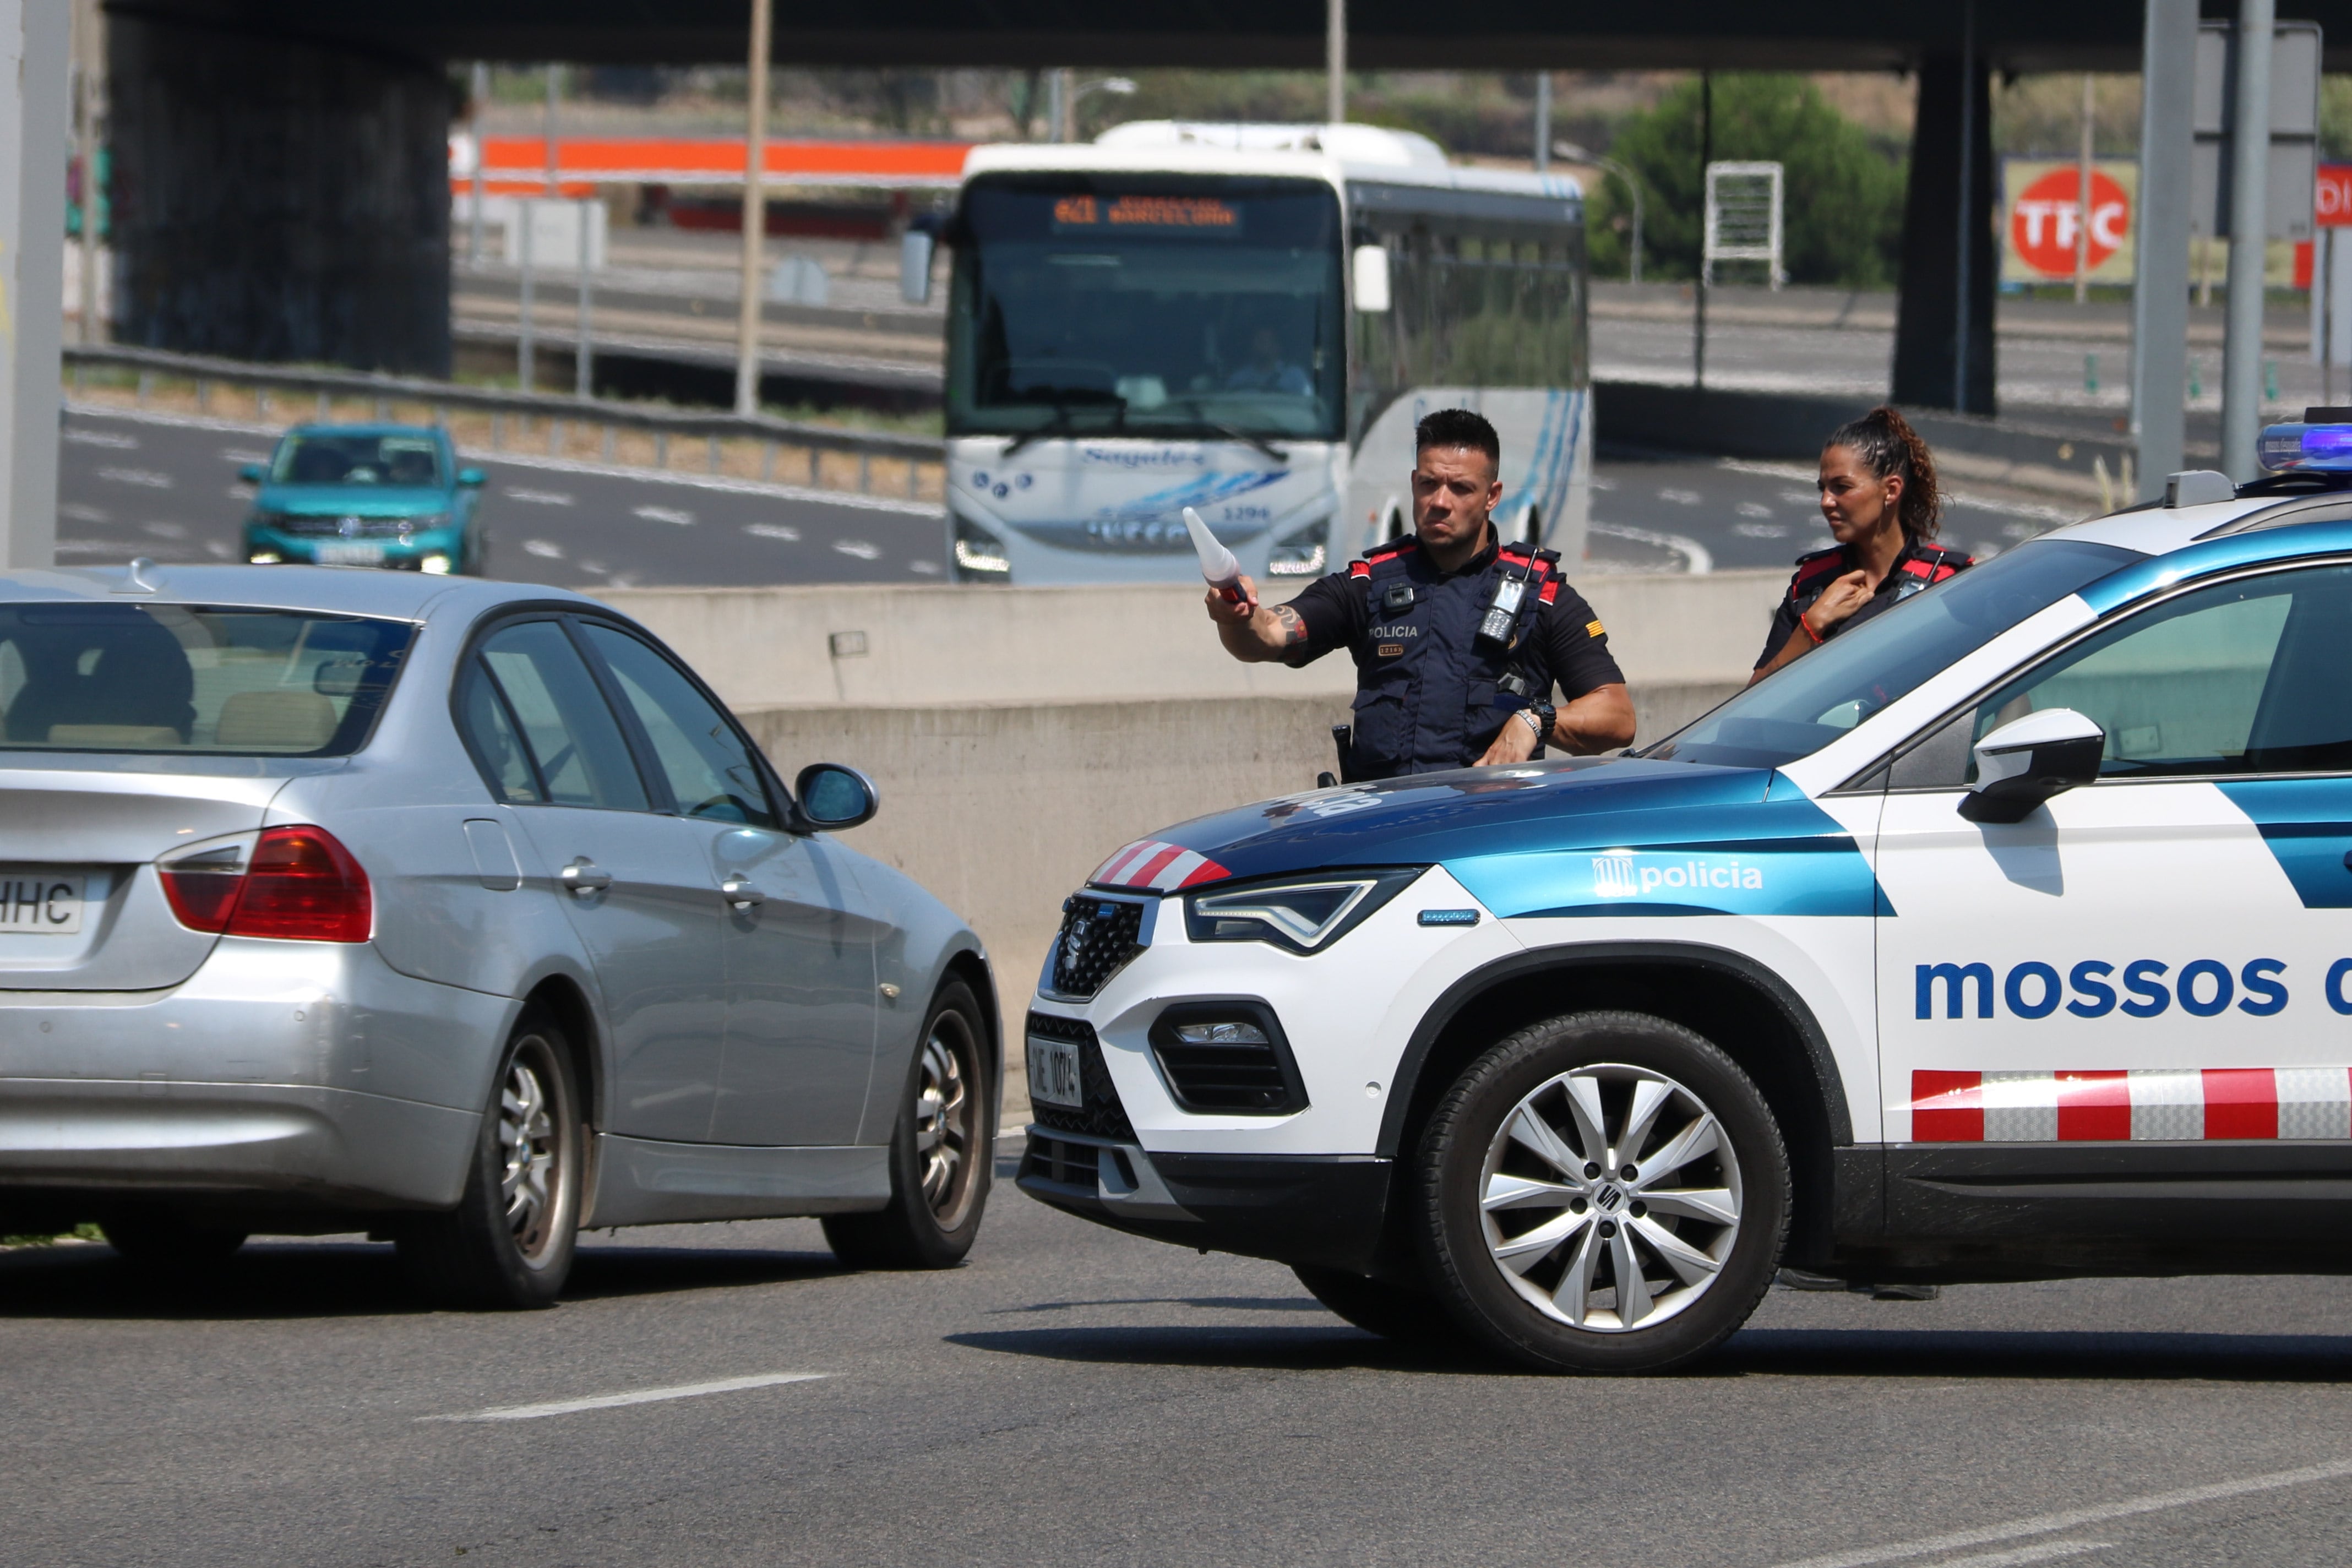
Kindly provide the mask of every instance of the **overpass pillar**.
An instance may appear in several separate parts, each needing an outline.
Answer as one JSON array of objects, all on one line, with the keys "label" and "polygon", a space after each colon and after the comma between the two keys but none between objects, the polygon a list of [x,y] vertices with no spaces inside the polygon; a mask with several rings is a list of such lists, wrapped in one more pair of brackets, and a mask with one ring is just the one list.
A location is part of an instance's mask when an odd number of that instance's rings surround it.
[{"label": "overpass pillar", "polygon": [[265,33],[217,30],[120,10],[109,14],[116,342],[261,361],[307,361],[443,376],[451,363],[446,136],[452,104],[442,71],[435,63],[346,51]]},{"label": "overpass pillar", "polygon": [[[1979,52],[1957,49],[1927,55],[1921,65],[1902,249],[1893,389],[1895,402],[1918,406],[1953,408],[1978,414],[1993,414],[1996,359],[1993,316],[1998,261],[1992,222],[1994,172],[1990,133],[1990,72]],[[1969,247],[1965,300],[1962,290],[1960,244],[1964,233]],[[1956,375],[1956,358],[1963,331],[1967,339],[1965,379]]]},{"label": "overpass pillar", "polygon": [[54,565],[59,410],[69,11],[52,0],[0,0],[0,571]]}]

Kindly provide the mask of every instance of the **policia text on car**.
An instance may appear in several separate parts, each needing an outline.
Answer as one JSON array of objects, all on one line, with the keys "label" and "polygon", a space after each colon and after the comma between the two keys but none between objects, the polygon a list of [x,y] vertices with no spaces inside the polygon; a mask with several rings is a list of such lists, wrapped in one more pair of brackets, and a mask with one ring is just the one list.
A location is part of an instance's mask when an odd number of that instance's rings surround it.
[{"label": "policia text on car", "polygon": [[[1261,606],[1254,582],[1243,576],[1241,602],[1230,603],[1212,589],[1206,603],[1224,647],[1238,659],[1304,665],[1338,647],[1348,647],[1360,670],[1351,733],[1342,751],[1342,775],[1348,782],[1528,760],[1549,743],[1570,752],[1594,753],[1628,744],[1636,727],[1633,709],[1598,616],[1559,574],[1556,552],[1498,541],[1490,513],[1501,497],[1499,438],[1486,419],[1465,409],[1433,412],[1418,424],[1412,488],[1417,531],[1316,583],[1286,605]],[[1567,700],[1555,710],[1550,699],[1556,683]]]}]

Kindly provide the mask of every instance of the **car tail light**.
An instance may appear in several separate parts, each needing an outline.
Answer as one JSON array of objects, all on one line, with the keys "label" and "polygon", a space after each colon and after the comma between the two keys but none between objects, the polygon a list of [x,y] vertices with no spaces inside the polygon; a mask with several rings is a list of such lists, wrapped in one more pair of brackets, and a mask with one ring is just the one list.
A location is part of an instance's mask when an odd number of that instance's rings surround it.
[{"label": "car tail light", "polygon": [[163,889],[177,919],[191,929],[222,934],[284,940],[364,942],[372,932],[372,894],[365,872],[340,842],[321,827],[280,826],[189,847],[158,863]]}]

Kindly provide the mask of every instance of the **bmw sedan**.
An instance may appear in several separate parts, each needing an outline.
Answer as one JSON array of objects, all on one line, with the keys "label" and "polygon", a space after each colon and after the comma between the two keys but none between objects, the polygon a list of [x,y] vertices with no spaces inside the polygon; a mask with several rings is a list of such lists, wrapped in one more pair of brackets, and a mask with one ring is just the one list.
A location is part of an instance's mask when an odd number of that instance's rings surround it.
[{"label": "bmw sedan", "polygon": [[159,568],[142,561],[124,570],[0,574],[0,1234],[95,1223],[131,1259],[191,1265],[226,1254],[250,1234],[367,1232],[396,1241],[405,1268],[437,1300],[492,1306],[543,1305],[562,1289],[580,1227],[814,1215],[851,1264],[944,1267],[970,1248],[982,1215],[1001,1080],[997,1013],[985,951],[966,924],[915,882],[835,840],[876,810],[869,782],[838,764],[806,766],[790,790],[710,690],[644,629],[589,599],[546,588],[400,574],[248,566]]}]

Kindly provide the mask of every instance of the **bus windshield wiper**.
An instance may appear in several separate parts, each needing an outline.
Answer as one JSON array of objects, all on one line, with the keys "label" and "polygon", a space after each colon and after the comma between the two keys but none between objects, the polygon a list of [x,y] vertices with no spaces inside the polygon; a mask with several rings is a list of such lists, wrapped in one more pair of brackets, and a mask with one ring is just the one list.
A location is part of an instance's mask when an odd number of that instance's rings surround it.
[{"label": "bus windshield wiper", "polygon": [[[1072,403],[1065,397],[1056,397],[1050,400],[1055,416],[1044,425],[1019,433],[1009,442],[1002,456],[1008,458],[1035,441],[1055,436],[1075,437],[1077,433],[1072,420]],[[1114,407],[1114,427],[1124,428],[1127,400],[1115,396],[1108,397],[1089,397],[1087,401]]]},{"label": "bus windshield wiper", "polygon": [[1272,460],[1286,464],[1288,455],[1265,437],[1248,432],[1234,425],[1209,417],[1198,399],[1183,399],[1184,404],[1193,411],[1193,423],[1200,430],[1215,433],[1234,441],[1252,446]]}]

